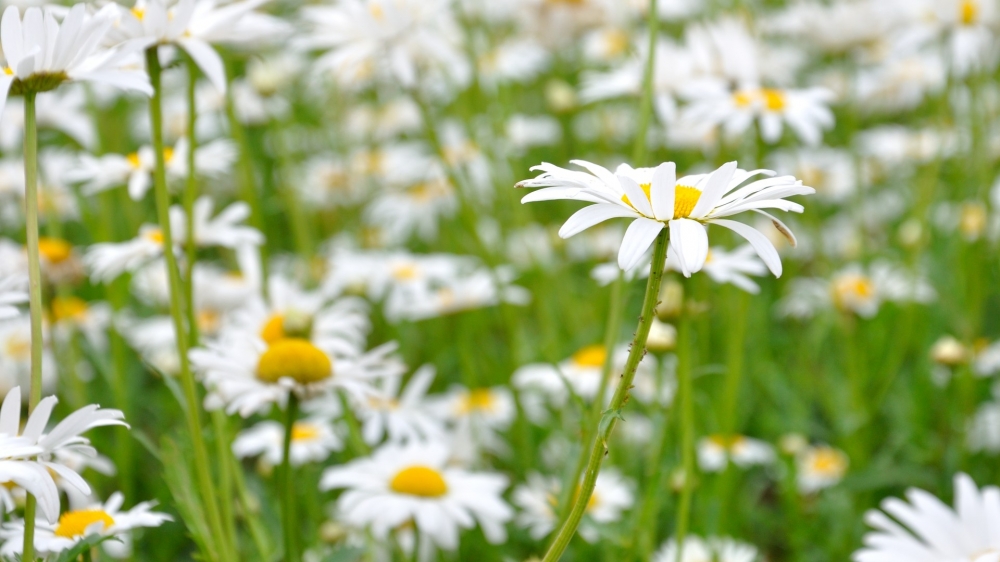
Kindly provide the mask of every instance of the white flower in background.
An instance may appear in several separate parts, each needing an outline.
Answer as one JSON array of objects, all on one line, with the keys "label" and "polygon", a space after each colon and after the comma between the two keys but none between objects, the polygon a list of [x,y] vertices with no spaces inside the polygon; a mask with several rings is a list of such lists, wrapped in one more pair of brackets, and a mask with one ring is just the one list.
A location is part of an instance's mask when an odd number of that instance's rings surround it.
[{"label": "white flower in background", "polygon": [[[81,87],[71,87],[58,89],[36,100],[36,125],[40,130],[48,128],[60,131],[77,142],[86,149],[92,149],[96,140],[96,131],[93,117],[89,112],[85,90]],[[0,148],[6,151],[14,151],[20,147],[23,141],[24,121],[23,100],[19,98],[7,99],[0,120],[4,125],[0,130]]]},{"label": "white flower in background", "polygon": [[935,298],[935,291],[925,279],[884,261],[878,261],[866,268],[858,264],[851,264],[832,276],[829,280],[816,278],[799,278],[791,281],[789,294],[778,303],[778,310],[781,315],[797,318],[809,318],[823,310],[834,309],[855,314],[864,318],[874,317],[883,302],[906,302],[927,303]]},{"label": "white flower in background", "polygon": [[312,29],[298,39],[298,45],[305,49],[326,51],[315,63],[318,69],[331,71],[347,86],[366,84],[374,78],[390,77],[409,89],[417,85],[419,76],[425,71],[440,72],[456,86],[464,85],[471,76],[470,65],[461,48],[461,30],[452,16],[450,2],[443,0],[345,0],[334,6],[302,8],[302,20],[309,23]]},{"label": "white flower in background", "polygon": [[854,562],[877,562],[887,560],[906,560],[919,561],[946,560],[958,562],[993,562],[1000,551],[1000,488],[989,486],[979,489],[968,475],[959,473],[954,478],[955,509],[951,509],[935,496],[923,490],[912,488],[906,492],[908,502],[895,498],[883,500],[880,510],[870,510],[865,515],[865,522],[875,530],[866,534],[863,540],[865,546],[851,556]]},{"label": "white flower in background", "polygon": [[775,453],[773,447],[766,442],[740,435],[726,435],[716,434],[704,438],[699,441],[697,449],[697,454],[699,466],[704,472],[720,472],[725,470],[730,462],[741,468],[747,468],[751,466],[771,464],[775,459]]},{"label": "white flower in background", "polygon": [[269,411],[274,403],[284,408],[291,391],[304,400],[344,390],[357,401],[378,394],[372,382],[381,378],[401,375],[405,367],[392,355],[397,347],[395,343],[388,343],[353,357],[332,357],[305,339],[292,337],[275,340],[269,344],[257,336],[235,333],[216,342],[208,342],[204,348],[191,349],[190,356],[193,367],[202,377],[209,394],[206,400],[211,407],[225,407],[227,413],[238,413],[244,417]]},{"label": "white flower in background", "polygon": [[834,486],[842,480],[849,467],[849,459],[843,451],[826,445],[807,447],[796,456],[796,479],[799,490],[805,494],[815,493],[822,489]]},{"label": "white flower in background", "polygon": [[363,353],[370,328],[367,303],[361,298],[349,296],[332,299],[320,291],[307,291],[288,278],[275,274],[270,276],[268,287],[268,300],[255,296],[245,301],[242,307],[234,312],[224,331],[242,332],[259,338],[269,344],[284,338],[303,338],[334,357],[356,356]]},{"label": "white flower in background", "polygon": [[829,4],[818,0],[803,0],[789,5],[776,14],[770,15],[760,22],[762,28],[768,32],[790,36],[796,40],[810,44],[827,53],[845,53],[855,49],[877,44],[892,32],[905,16],[905,11],[898,9],[899,3],[864,0]]},{"label": "white flower in background", "polygon": [[912,19],[911,26],[905,29],[897,40],[907,49],[920,44],[936,43],[941,45],[948,57],[952,74],[963,77],[974,72],[987,70],[997,63],[996,27],[1000,19],[1000,12],[996,3],[990,0],[921,0],[915,2],[910,12]]},{"label": "white flower in background", "polygon": [[507,82],[528,83],[547,69],[551,62],[551,57],[550,53],[530,37],[514,37],[503,42],[480,56],[478,62],[479,76],[486,86],[495,88],[497,84],[501,84]]},{"label": "white flower in background", "polygon": [[128,65],[138,45],[123,45],[110,49],[102,49],[99,44],[113,25],[112,14],[116,5],[109,5],[94,15],[89,14],[86,4],[80,3],[70,9],[60,24],[52,11],[29,7],[22,18],[17,6],[8,6],[0,20],[0,42],[5,60],[0,78],[0,109],[2,109],[10,92],[18,93],[25,90],[42,91],[52,90],[65,81],[89,81],[111,85],[122,89],[139,91],[151,96],[152,90],[146,75],[141,69]]},{"label": "white flower in background", "polygon": [[940,53],[929,51],[918,51],[905,54],[897,53],[872,67],[860,69],[854,80],[852,93],[854,102],[863,112],[870,113],[875,112],[893,114],[914,110],[925,100],[928,95],[938,93],[946,87],[948,82],[948,71],[947,64]]},{"label": "white flower in background", "polygon": [[[512,501],[519,510],[516,520],[517,524],[526,528],[533,539],[539,540],[549,535],[558,523],[556,510],[561,491],[561,485],[558,478],[545,476],[532,472],[527,475],[527,482],[517,487],[513,492]],[[591,498],[588,502],[579,531],[581,538],[592,543],[599,539],[599,528],[621,519],[625,511],[632,507],[634,502],[633,483],[624,477],[616,470],[612,468],[603,471],[599,474]]]},{"label": "white flower in background", "polygon": [[726,85],[705,82],[701,85],[693,85],[685,89],[683,95],[691,102],[683,108],[680,117],[680,125],[705,130],[717,126],[722,126],[723,132],[730,137],[740,137],[757,119],[761,136],[767,144],[776,144],[781,138],[784,124],[791,128],[802,142],[813,147],[821,143],[823,131],[834,126],[834,116],[828,106],[834,99],[833,93],[825,88],[789,89],[746,86],[731,92]]},{"label": "white flower in background", "polygon": [[209,43],[216,42],[230,42],[234,35],[238,36],[245,17],[268,0],[245,0],[221,4],[216,1],[179,0],[175,3],[168,0],[138,0],[132,8],[111,4],[116,10],[113,29],[108,35],[108,42],[115,44],[120,42],[145,48],[154,45],[172,44],[181,48],[190,56],[213,85],[220,91],[226,91],[226,77],[223,60]]},{"label": "white flower in background", "polygon": [[112,310],[109,304],[100,302],[90,303],[78,297],[70,295],[64,296],[57,295],[50,300],[49,309],[53,334],[63,342],[69,342],[75,332],[79,332],[96,351],[105,351],[107,347],[107,330],[110,326],[112,318]]},{"label": "white flower in background", "polygon": [[348,524],[369,528],[377,539],[385,539],[391,530],[412,522],[418,531],[428,537],[441,549],[451,551],[458,547],[460,530],[474,527],[477,521],[489,543],[498,544],[506,539],[505,523],[513,517],[513,511],[501,497],[508,484],[507,477],[494,473],[472,472],[449,465],[449,451],[441,444],[413,442],[407,445],[386,444],[369,456],[327,469],[322,476],[320,487],[324,490],[341,488],[345,490],[338,499],[337,505],[343,519]]},{"label": "white flower in background", "polygon": [[[290,446],[290,461],[293,466],[301,466],[308,463],[318,463],[327,459],[332,452],[342,450],[343,442],[333,426],[326,420],[315,418],[297,420],[293,425]],[[240,432],[233,441],[232,448],[233,453],[238,459],[262,455],[262,460],[270,467],[278,466],[283,460],[283,442],[285,435],[284,424],[270,420],[261,422]]]},{"label": "white flower in background", "polygon": [[384,310],[387,319],[394,322],[402,320],[416,321],[484,307],[494,306],[502,302],[517,305],[524,305],[530,302],[530,293],[524,288],[513,284],[514,272],[510,267],[500,267],[493,271],[481,267],[448,279],[442,279],[433,284],[413,284],[406,291],[400,290],[393,291],[386,299]]},{"label": "white flower in background", "polygon": [[653,562],[754,562],[760,559],[757,548],[749,544],[740,542],[730,538],[720,537],[710,537],[705,539],[692,535],[687,535],[680,550],[675,539],[671,539],[662,546],[654,556]]},{"label": "white flower in background", "polygon": [[638,264],[661,230],[669,228],[670,247],[675,250],[685,277],[700,271],[706,260],[708,251],[707,225],[715,224],[732,230],[747,240],[775,276],[780,276],[782,269],[780,258],[772,243],[759,231],[748,225],[725,218],[748,210],[765,215],[795,244],[791,230],[763,209],[776,209],[802,213],[803,206],[783,199],[790,196],[812,194],[814,190],[791,176],[770,177],[739,187],[756,174],[774,175],[768,170],[745,171],[737,168],[736,162],[730,162],[711,173],[676,177],[674,162],[667,162],[655,168],[634,169],[623,163],[614,175],[603,167],[575,159],[574,164],[586,168],[590,173],[567,170],[550,164],[542,164],[533,168],[543,172],[539,177],[517,183],[518,187],[544,187],[522,198],[522,203],[566,199],[596,203],[578,211],[565,222],[559,233],[564,239],[610,218],[625,217],[634,219],[626,231],[618,256],[619,267],[627,271]]},{"label": "white flower in background", "polygon": [[[172,521],[172,517],[164,513],[152,511],[156,502],[143,502],[128,510],[121,510],[125,497],[119,492],[114,492],[106,502],[64,512],[59,518],[58,523],[50,523],[42,519],[37,519],[35,527],[34,545],[37,553],[43,555],[57,554],[73,548],[79,542],[92,535],[115,537],[125,540],[132,529],[157,527],[168,521]],[[16,521],[3,526],[0,535],[5,541],[0,550],[0,554],[7,556],[19,555],[22,551],[24,536],[24,521]]]},{"label": "white flower in background", "polygon": [[163,233],[159,227],[150,225],[142,225],[136,238],[129,241],[118,243],[98,243],[89,247],[84,258],[84,262],[91,277],[96,282],[110,282],[126,271],[135,271],[156,258],[162,256],[163,250]]},{"label": "white flower in background", "polygon": [[558,143],[562,137],[562,128],[560,123],[553,117],[542,115],[535,115],[515,114],[508,119],[505,127],[506,139],[515,153],[521,154],[529,149],[540,146],[550,146]]},{"label": "white flower in background", "polygon": [[[27,313],[16,317],[0,321],[0,393],[8,393],[14,388],[22,385],[27,386],[30,382],[31,352],[31,337],[30,320]],[[43,393],[54,392],[58,376],[56,360],[49,343],[45,336],[48,331],[43,327],[43,337],[44,343],[42,361],[42,383]]]},{"label": "white flower in background", "polygon": [[404,187],[385,189],[380,192],[364,210],[364,219],[367,225],[379,229],[389,243],[397,245],[404,243],[414,234],[424,241],[432,241],[437,239],[439,222],[453,216],[458,207],[458,202],[454,188],[441,173],[429,173],[427,180]]},{"label": "white flower in background", "polygon": [[801,148],[796,150],[775,152],[770,158],[771,166],[775,169],[788,170],[796,177],[801,178],[804,183],[814,188],[818,199],[834,203],[841,203],[851,196],[858,187],[858,182],[854,160],[850,152],[845,150],[825,147],[819,148]]},{"label": "white flower in background", "polygon": [[[0,461],[0,481],[13,481],[37,497],[40,514],[50,522],[55,522],[59,512],[59,495],[52,475],[57,476],[82,494],[90,494],[90,488],[86,481],[71,468],[58,462],[54,457],[60,450],[69,450],[92,455],[97,455],[88,439],[79,435],[93,428],[111,425],[129,426],[123,421],[124,416],[120,410],[100,409],[99,405],[88,405],[70,414],[46,433],[45,429],[57,400],[55,396],[45,397],[35,406],[22,430],[20,426],[21,414],[21,395],[19,386],[7,392],[0,410],[0,441],[12,448],[7,450],[7,459],[18,459]],[[34,457],[38,460],[25,460]]]},{"label": "white flower in background", "polygon": [[1000,341],[996,341],[991,344],[987,344],[982,346],[975,346],[972,363],[974,372],[979,376],[983,377],[992,375],[1000,371]]},{"label": "white flower in background", "polygon": [[968,448],[971,452],[984,452],[991,455],[1000,454],[1000,383],[994,383],[992,390],[993,400],[981,403],[972,417],[968,422],[966,436],[966,441]]},{"label": "white flower in background", "polygon": [[[753,247],[749,245],[743,245],[730,252],[722,247],[710,247],[702,270],[715,282],[721,284],[730,283],[751,294],[757,294],[761,288],[749,276],[764,276],[767,272],[767,268],[759,258]],[[668,251],[666,266],[668,270],[682,271],[675,251],[671,247]],[[648,271],[639,271],[641,277],[648,277]]]},{"label": "white flower in background", "polygon": [[432,441],[441,440],[446,433],[440,415],[433,410],[435,403],[428,399],[427,393],[435,375],[435,368],[430,365],[424,365],[415,371],[406,385],[401,388],[402,377],[388,377],[379,382],[379,393],[358,404],[356,408],[357,415],[362,425],[362,435],[366,443],[373,446],[385,438],[394,443],[404,443],[416,440]]},{"label": "white flower in background", "polygon": [[29,301],[27,291],[28,285],[26,276],[22,274],[12,274],[10,275],[0,275],[0,320],[14,317],[20,314],[20,312],[16,305],[23,304]]},{"label": "white flower in background", "polygon": [[299,171],[300,179],[295,185],[305,203],[322,208],[348,207],[361,202],[367,194],[363,187],[363,182],[353,181],[349,174],[346,166],[338,155],[332,154],[321,154],[307,160]]},{"label": "white flower in background", "polygon": [[439,399],[440,408],[436,412],[443,418],[452,422],[453,430],[450,436],[453,454],[457,460],[472,463],[478,461],[480,452],[484,451],[499,455],[506,455],[511,451],[499,434],[509,428],[516,415],[516,407],[512,393],[508,388],[501,386],[469,389],[455,384],[447,394]]}]

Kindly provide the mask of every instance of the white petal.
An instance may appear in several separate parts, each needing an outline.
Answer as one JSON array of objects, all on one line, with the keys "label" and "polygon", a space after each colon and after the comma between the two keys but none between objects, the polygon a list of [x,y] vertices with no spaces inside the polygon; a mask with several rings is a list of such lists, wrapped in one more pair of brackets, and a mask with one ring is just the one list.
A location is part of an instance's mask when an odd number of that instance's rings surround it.
[{"label": "white petal", "polygon": [[715,220],[711,223],[728,228],[745,238],[751,245],[768,268],[776,277],[780,277],[782,272],[782,266],[780,258],[777,251],[774,246],[766,236],[751,226],[735,221],[723,219]]},{"label": "white petal", "polygon": [[713,172],[708,178],[698,201],[689,216],[693,218],[700,218],[710,211],[716,206],[728,189],[732,178],[737,168],[737,161],[732,161],[725,164]]},{"label": "white petal", "polygon": [[649,201],[645,193],[639,185],[632,179],[626,176],[619,175],[617,178],[628,199],[631,206],[644,216],[653,217],[653,211]]},{"label": "white petal", "polygon": [[660,165],[654,170],[650,192],[651,203],[654,216],[659,220],[671,220],[674,214],[676,179],[676,165],[672,162],[667,162]]},{"label": "white petal", "polygon": [[635,217],[638,215],[634,211],[622,205],[616,205],[603,203],[588,206],[581,209],[569,217],[560,229],[558,234],[562,238],[568,238],[582,231],[608,219],[620,217]]},{"label": "white petal", "polygon": [[638,218],[630,224],[626,231],[619,251],[618,260],[619,267],[623,270],[629,270],[636,266],[638,262],[663,228],[663,223],[645,218]]},{"label": "white petal", "polygon": [[219,92],[226,93],[226,78],[224,65],[220,56],[209,44],[199,40],[190,38],[183,38],[178,40],[178,44],[192,57],[197,65],[205,74]]},{"label": "white petal", "polygon": [[676,252],[683,274],[687,277],[701,270],[707,257],[708,251],[708,239],[705,227],[699,222],[688,219],[677,219],[669,222],[670,230],[670,241]]}]

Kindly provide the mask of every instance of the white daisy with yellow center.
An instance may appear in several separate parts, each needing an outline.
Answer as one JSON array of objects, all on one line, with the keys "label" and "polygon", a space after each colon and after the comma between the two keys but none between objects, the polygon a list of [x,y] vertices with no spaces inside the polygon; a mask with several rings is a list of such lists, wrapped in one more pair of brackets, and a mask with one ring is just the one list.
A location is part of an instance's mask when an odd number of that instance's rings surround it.
[{"label": "white daisy with yellow center", "polygon": [[811,194],[815,191],[791,176],[769,177],[742,185],[756,175],[774,176],[774,172],[767,170],[746,171],[737,168],[736,162],[729,162],[711,173],[676,177],[675,163],[667,162],[655,168],[634,169],[626,164],[620,165],[614,174],[601,166],[576,159],[573,163],[586,169],[590,173],[568,170],[549,164],[542,164],[532,169],[544,172],[536,178],[519,182],[517,187],[539,187],[543,188],[522,198],[522,203],[563,199],[586,201],[594,204],[579,210],[566,221],[559,231],[560,237],[567,238],[608,219],[622,217],[634,219],[627,229],[618,254],[618,265],[624,270],[630,270],[641,263],[646,252],[663,229],[669,229],[670,244],[685,276],[700,271],[707,259],[708,247],[707,224],[714,224],[728,228],[746,239],[775,276],[781,276],[781,262],[776,249],[764,234],[745,224],[724,218],[747,211],[763,214],[795,245],[794,236],[784,224],[765,209],[802,212],[803,206],[783,199],[790,196]]},{"label": "white daisy with yellow center", "polygon": [[[558,478],[529,472],[526,484],[519,485],[513,492],[512,501],[519,511],[516,521],[520,526],[527,528],[532,538],[539,540],[547,536],[555,527],[557,520],[558,503],[561,496],[561,484]],[[596,542],[599,537],[599,527],[620,520],[625,511],[632,507],[634,500],[634,483],[620,474],[616,469],[611,468],[603,471],[598,476],[593,493],[586,507],[585,517],[579,529],[580,536],[588,542]]]},{"label": "white daisy with yellow center", "polygon": [[672,538],[663,545],[652,558],[653,562],[756,562],[759,558],[759,551],[755,546],[726,537],[714,537],[702,538],[698,536],[688,535],[684,540],[682,545],[678,545],[677,541]]},{"label": "white daisy with yellow center", "polygon": [[428,398],[427,393],[435,377],[435,368],[431,365],[424,365],[415,371],[404,387],[402,377],[385,378],[378,382],[380,394],[372,397],[357,406],[357,414],[362,424],[362,436],[368,445],[375,445],[385,438],[394,443],[402,443],[415,440],[436,440],[444,437],[445,429],[440,412],[435,411],[437,404]]},{"label": "white daisy with yellow center", "polygon": [[[34,541],[36,552],[42,555],[56,554],[70,549],[86,538],[92,536],[118,537],[124,542],[128,543],[128,532],[134,529],[157,527],[172,519],[168,514],[152,511],[156,502],[143,502],[128,510],[121,510],[125,497],[119,492],[114,492],[105,503],[91,505],[63,512],[54,525],[42,519],[36,521]],[[24,521],[20,521],[7,525],[0,535],[5,541],[0,549],[0,555],[7,557],[20,554],[22,550],[24,537]]]},{"label": "white daisy with yellow center", "polygon": [[746,468],[756,465],[764,465],[772,463],[775,458],[775,452],[771,445],[763,441],[736,434],[714,434],[704,438],[698,443],[697,452],[699,467],[706,472],[720,472],[726,469],[730,462],[739,467]]},{"label": "white daisy with yellow center", "polygon": [[403,365],[394,355],[396,343],[388,343],[366,352],[353,356],[331,356],[308,340],[297,337],[284,337],[268,343],[256,335],[234,331],[207,345],[189,351],[193,368],[203,376],[203,381],[209,392],[208,402],[214,405],[224,406],[228,413],[238,413],[245,418],[255,413],[265,413],[276,403],[283,407],[292,391],[301,398],[308,398],[343,390],[359,402],[378,394],[373,381],[386,377],[399,377],[403,371]]},{"label": "white daisy with yellow center", "polygon": [[[299,466],[312,462],[322,462],[334,451],[343,449],[343,441],[329,421],[319,418],[311,418],[297,421],[293,425],[290,448],[290,461],[293,466]],[[273,421],[263,421],[239,433],[233,442],[232,449],[237,458],[244,458],[262,455],[262,461],[269,467],[278,466],[282,460],[282,451],[285,429],[283,424]]]},{"label": "white daisy with yellow center", "polygon": [[457,548],[461,529],[470,529],[478,523],[488,541],[496,545],[506,540],[505,524],[513,517],[513,511],[501,497],[508,484],[506,477],[493,473],[473,472],[449,465],[450,452],[443,444],[415,442],[407,445],[388,444],[381,447],[371,456],[325,470],[320,485],[321,489],[344,489],[337,504],[342,517],[348,524],[369,529],[377,539],[386,539],[391,531],[409,523],[441,549],[451,551]]},{"label": "white daisy with yellow center", "polygon": [[798,456],[796,461],[797,467],[797,485],[802,493],[813,493],[836,484],[843,478],[849,468],[849,459],[843,451],[826,445],[807,447]]}]

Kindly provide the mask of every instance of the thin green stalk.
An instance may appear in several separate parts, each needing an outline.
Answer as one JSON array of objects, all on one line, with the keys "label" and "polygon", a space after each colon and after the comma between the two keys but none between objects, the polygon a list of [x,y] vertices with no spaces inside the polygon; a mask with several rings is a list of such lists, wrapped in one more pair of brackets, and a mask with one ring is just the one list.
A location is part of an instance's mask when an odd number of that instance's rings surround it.
[{"label": "thin green stalk", "polygon": [[639,166],[647,155],[647,138],[652,109],[652,101],[655,66],[656,40],[659,21],[657,11],[657,0],[650,0],[649,4],[648,23],[649,32],[648,43],[648,56],[644,70],[642,89],[642,97],[639,109],[639,119],[632,159],[634,165]]},{"label": "thin green stalk", "polygon": [[344,413],[344,419],[348,427],[349,444],[359,456],[367,455],[371,452],[370,448],[363,438],[359,423],[354,414],[354,410],[350,406],[346,393],[340,392],[339,397]]},{"label": "thin green stalk", "polygon": [[567,519],[563,522],[557,535],[542,562],[554,562],[560,558],[575,534],[592,495],[603,460],[608,451],[608,443],[617,421],[627,400],[638,365],[645,353],[645,346],[654,315],[653,312],[656,304],[665,261],[668,238],[667,230],[663,229],[657,237],[654,246],[651,267],[638,324],[625,367],[608,408],[604,413],[599,423],[591,448],[591,453],[577,499]]},{"label": "thin green stalk", "polygon": [[285,562],[295,562],[299,560],[299,556],[297,548],[297,536],[298,528],[296,524],[295,507],[296,490],[293,475],[293,469],[290,458],[290,452],[293,430],[298,410],[298,397],[292,392],[290,394],[286,410],[285,431],[282,452],[281,477],[283,481],[283,486],[280,494],[283,506],[284,540]]},{"label": "thin green stalk", "polygon": [[211,475],[208,451],[203,437],[198,392],[188,359],[188,337],[183,309],[184,301],[177,262],[173,250],[174,245],[169,218],[170,198],[166,183],[162,128],[162,102],[161,71],[156,45],[146,50],[146,64],[154,92],[150,106],[152,140],[155,159],[154,187],[158,216],[162,235],[170,294],[170,306],[176,340],[180,370],[180,377],[187,406],[185,410],[190,436],[192,441],[195,467],[200,494],[206,513],[211,536],[205,538],[209,556],[214,559],[229,560],[235,554],[226,547],[217,497]]},{"label": "thin green stalk", "polygon": [[582,440],[583,446],[571,477],[562,491],[559,505],[562,507],[559,513],[560,520],[565,520],[571,507],[575,485],[579,481],[590,455],[590,448],[586,444],[592,442],[591,428],[596,428],[604,405],[604,399],[609,382],[613,365],[613,350],[621,328],[622,318],[622,295],[624,283],[624,273],[620,272],[612,285],[610,299],[610,306],[606,322],[605,337],[603,342],[606,355],[603,367],[601,382],[591,406],[591,411],[584,421]]},{"label": "thin green stalk", "polygon": [[186,221],[185,243],[186,265],[184,282],[187,314],[191,345],[197,345],[199,328],[197,320],[197,311],[194,305],[194,274],[196,259],[196,249],[194,217],[194,206],[197,195],[196,151],[197,147],[196,124],[197,117],[196,98],[196,86],[198,75],[198,69],[192,58],[187,57],[188,80],[186,92],[187,110],[187,126],[188,152],[186,156],[187,172],[186,183],[183,196],[183,204]]},{"label": "thin green stalk", "polygon": [[210,412],[211,419],[215,435],[216,453],[219,462],[218,475],[218,483],[222,521],[228,544],[233,548],[238,548],[235,518],[233,508],[233,482],[232,463],[228,462],[228,458],[232,456],[227,419],[225,412],[221,409],[217,409]]},{"label": "thin green stalk", "polygon": [[[29,91],[24,93],[24,117],[25,125],[23,150],[24,158],[26,221],[26,236],[29,267],[29,287],[31,352],[29,403],[29,412],[33,410],[41,398],[42,384],[42,353],[43,349],[42,320],[43,310],[39,245],[38,215],[37,148],[37,132],[35,114],[36,92]],[[25,527],[23,549],[23,560],[34,561],[34,555],[35,499],[30,493],[27,497],[25,512]]]},{"label": "thin green stalk", "polygon": [[270,539],[258,516],[260,507],[259,501],[251,495],[243,476],[242,468],[234,455],[228,455],[228,461],[231,467],[237,498],[241,506],[242,515],[258,553],[260,560],[271,560],[271,550]]},{"label": "thin green stalk", "polygon": [[678,370],[678,390],[680,405],[680,423],[682,454],[683,483],[677,515],[675,537],[678,547],[678,555],[677,562],[680,562],[685,538],[688,531],[695,473],[694,426],[694,415],[692,391],[692,379],[690,349],[689,341],[691,328],[688,321],[682,320],[679,327],[678,342],[678,349],[686,350],[679,355]]},{"label": "thin green stalk", "polygon": [[281,131],[277,126],[270,130],[270,137],[274,147],[278,180],[277,187],[283,197],[297,253],[308,262],[313,257],[314,249],[312,230],[311,216],[304,213],[298,192],[286,179],[290,166],[291,159]]},{"label": "thin green stalk", "polygon": [[[727,370],[724,385],[720,423],[723,435],[732,436],[738,432],[738,417],[739,393],[742,381],[747,321],[748,296],[743,290],[733,289],[735,304],[733,308],[734,313],[729,320],[729,326],[727,358]],[[719,532],[725,533],[728,520],[730,496],[737,472],[732,463],[727,463],[727,467],[721,477],[718,489],[720,506],[718,526]]]}]

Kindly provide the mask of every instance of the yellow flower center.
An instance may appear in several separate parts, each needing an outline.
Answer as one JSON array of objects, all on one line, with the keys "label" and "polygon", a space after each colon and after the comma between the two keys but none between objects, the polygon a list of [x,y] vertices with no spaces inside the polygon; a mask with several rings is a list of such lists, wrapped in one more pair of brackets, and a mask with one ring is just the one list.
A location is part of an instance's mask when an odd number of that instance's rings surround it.
[{"label": "yellow flower center", "polygon": [[51,303],[51,315],[54,322],[70,319],[79,319],[83,317],[89,308],[84,300],[74,296],[68,296],[64,297],[56,296]]},{"label": "yellow flower center", "polygon": [[261,331],[260,336],[268,345],[272,344],[281,339],[285,338],[284,325],[284,316],[280,314],[274,314],[267,321]]},{"label": "yellow flower center", "polygon": [[873,282],[865,276],[858,274],[850,274],[837,279],[834,283],[834,292],[835,302],[840,306],[844,306],[849,300],[866,300],[872,298],[875,293],[875,288]]},{"label": "yellow flower center", "polygon": [[146,10],[140,7],[133,7],[130,11],[136,19],[142,21],[144,18]]},{"label": "yellow flower center", "polygon": [[429,498],[443,497],[448,491],[448,487],[441,473],[433,468],[420,465],[414,465],[403,469],[394,476],[390,483],[390,488],[397,493]]},{"label": "yellow flower center", "polygon": [[609,56],[617,56],[625,53],[629,46],[629,35],[624,31],[620,29],[614,29],[604,33],[604,39]]},{"label": "yellow flower center", "polygon": [[56,238],[42,237],[39,240],[39,253],[50,263],[57,264],[66,260],[72,255],[72,246],[64,240]]},{"label": "yellow flower center", "polygon": [[762,89],[761,94],[764,100],[766,109],[771,111],[778,112],[783,110],[786,106],[786,96],[783,91],[776,89],[771,89]]},{"label": "yellow flower center", "polygon": [[[675,198],[673,219],[684,218],[688,217],[694,208],[700,198],[701,191],[694,187],[679,185],[675,185]],[[645,183],[639,185],[648,200],[651,201],[651,184]],[[630,206],[635,208],[627,195],[622,195],[621,200]]]},{"label": "yellow flower center", "polygon": [[811,467],[816,472],[821,474],[834,476],[839,475],[846,469],[846,462],[842,454],[838,451],[828,447],[816,449],[812,458]]},{"label": "yellow flower center", "polygon": [[384,12],[382,8],[379,4],[373,3],[369,3],[369,9],[371,14],[375,19],[380,20],[384,19]]},{"label": "yellow flower center", "polygon": [[56,536],[64,538],[71,538],[83,536],[89,527],[99,522],[102,524],[102,531],[107,529],[114,524],[114,520],[109,514],[102,510],[98,509],[85,509],[70,511],[65,513],[60,516],[57,528],[54,532]]},{"label": "yellow flower center", "polygon": [[165,147],[163,153],[165,163],[169,163],[172,159],[174,155],[174,149],[170,147]]},{"label": "yellow flower center", "polygon": [[595,344],[582,348],[572,355],[571,360],[574,364],[580,367],[603,367],[607,358],[607,351],[603,345]]},{"label": "yellow flower center", "polygon": [[141,161],[138,152],[134,152],[127,155],[126,158],[130,166],[134,169],[139,169],[141,165]]},{"label": "yellow flower center", "polygon": [[164,242],[164,237],[163,232],[159,229],[152,229],[147,231],[144,235],[146,239],[158,244],[162,245]]},{"label": "yellow flower center", "polygon": [[474,389],[463,396],[458,409],[460,414],[468,414],[474,411],[493,411],[496,406],[496,400],[492,392],[488,389]]},{"label": "yellow flower center", "polygon": [[6,75],[11,76],[9,75],[14,75],[14,72],[12,68],[8,67],[3,67],[3,70]]},{"label": "yellow flower center", "polygon": [[256,375],[259,380],[269,383],[275,383],[283,378],[290,378],[301,384],[309,384],[324,380],[333,375],[333,366],[330,358],[307,340],[296,338],[287,338],[274,341],[265,353],[259,358]]},{"label": "yellow flower center", "polygon": [[30,359],[30,339],[15,335],[9,338],[5,343],[5,351],[7,356],[19,361],[25,361]]},{"label": "yellow flower center", "polygon": [[198,311],[196,321],[197,319],[198,329],[202,334],[214,334],[220,327],[221,316],[218,311],[211,309],[206,309]]},{"label": "yellow flower center", "polygon": [[416,279],[419,275],[419,270],[414,264],[402,264],[393,268],[391,274],[396,280],[405,281]]},{"label": "yellow flower center", "polygon": [[293,425],[291,438],[293,442],[312,441],[317,439],[320,434],[320,430],[316,425],[306,422],[295,422]]},{"label": "yellow flower center", "polygon": [[978,2],[974,0],[964,0],[960,7],[960,20],[963,25],[971,25],[977,22],[979,11]]},{"label": "yellow flower center", "polygon": [[729,435],[715,434],[708,437],[710,442],[726,450],[730,450],[741,444],[745,441],[745,436],[735,434],[733,435]]},{"label": "yellow flower center", "polygon": [[733,101],[736,106],[740,108],[744,108],[748,107],[752,104],[753,100],[753,96],[751,92],[745,90],[741,90],[733,93]]}]

